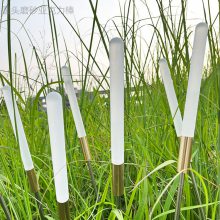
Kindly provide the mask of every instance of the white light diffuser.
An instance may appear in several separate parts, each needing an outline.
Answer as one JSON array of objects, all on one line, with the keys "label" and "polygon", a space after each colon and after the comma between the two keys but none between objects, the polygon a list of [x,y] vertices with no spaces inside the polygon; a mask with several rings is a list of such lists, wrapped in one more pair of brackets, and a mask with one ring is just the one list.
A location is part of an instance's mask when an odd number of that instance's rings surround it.
[{"label": "white light diffuser", "polygon": [[63,115],[62,100],[61,95],[56,92],[52,92],[47,95],[46,100],[47,108],[48,122],[49,126],[50,140],[52,157],[54,177],[56,192],[56,197],[58,202],[60,203],[64,203],[68,201],[69,199],[68,182],[67,173],[66,156],[65,145],[64,124]]},{"label": "white light diffuser", "polygon": [[189,137],[194,137],[195,126],[199,99],[201,82],[202,77],[202,73],[204,58],[206,43],[208,31],[208,25],[205,23],[199,23],[196,27],[195,32],[193,48],[192,53],[190,71],[189,76],[188,87],[187,91],[185,107],[183,120],[182,131],[182,136]]},{"label": "white light diffuser", "polygon": [[73,87],[72,80],[70,74],[69,68],[65,66],[63,66],[61,70],[63,79],[64,80],[65,90],[67,94],[72,112],[75,123],[76,128],[79,139],[86,136],[86,134],[80,111],[78,104],[77,98],[75,92],[74,85]]},{"label": "white light diffuser", "polygon": [[[0,90],[2,90],[6,105],[11,122],[15,136],[18,134],[18,137],[17,137],[20,149],[21,157],[24,167],[25,170],[28,171],[33,169],[34,167],[33,163],[29,149],[23,126],[20,115],[18,109],[17,104],[14,96],[12,100],[12,95],[11,87],[7,85]],[[17,134],[16,131],[16,126],[17,128]],[[13,105],[13,101],[14,99],[14,103]]]},{"label": "white light diffuser", "polygon": [[168,65],[165,59],[161,59],[159,63],[160,67],[160,70],[164,84],[165,89],[167,96],[168,101],[170,108],[170,109],[174,123],[175,128],[177,136],[178,137],[180,137],[182,132],[182,118],[178,105],[178,103],[175,91],[174,89],[173,80],[172,80]]},{"label": "white light diffuser", "polygon": [[113,38],[110,42],[110,48],[109,52],[110,58],[110,100],[111,122],[111,154],[112,164],[116,165],[120,165],[124,163],[124,42],[119,38]]}]

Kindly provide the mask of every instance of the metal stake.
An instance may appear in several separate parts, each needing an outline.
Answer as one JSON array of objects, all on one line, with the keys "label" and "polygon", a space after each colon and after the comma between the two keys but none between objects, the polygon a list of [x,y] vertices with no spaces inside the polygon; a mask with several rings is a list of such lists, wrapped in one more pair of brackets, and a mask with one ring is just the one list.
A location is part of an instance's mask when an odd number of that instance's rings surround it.
[{"label": "metal stake", "polygon": [[29,182],[31,189],[32,192],[34,193],[36,200],[40,215],[41,219],[43,220],[45,219],[41,199],[39,192],[40,190],[37,178],[35,171],[35,169],[34,169],[27,171],[27,174]]},{"label": "metal stake", "polygon": [[69,207],[69,203],[68,201],[64,203],[58,203],[58,207],[59,219],[62,220],[70,220],[70,214]]}]

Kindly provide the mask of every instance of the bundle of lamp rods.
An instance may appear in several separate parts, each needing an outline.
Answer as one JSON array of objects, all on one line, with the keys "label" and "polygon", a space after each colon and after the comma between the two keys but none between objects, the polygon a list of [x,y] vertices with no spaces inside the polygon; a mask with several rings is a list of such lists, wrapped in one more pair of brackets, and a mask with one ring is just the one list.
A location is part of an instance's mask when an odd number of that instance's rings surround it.
[{"label": "bundle of lamp rods", "polygon": [[[184,181],[184,177],[190,167],[191,154],[192,146],[196,123],[196,119],[199,100],[202,73],[208,28],[207,23],[200,23],[196,26],[193,46],[188,85],[184,114],[183,120],[181,115],[168,64],[165,59],[161,59],[159,63],[161,73],[177,136],[180,140],[179,156],[177,169],[180,179],[177,198],[175,216],[175,220],[180,219],[180,212]],[[122,200],[124,193],[124,43],[122,39],[118,38],[114,38],[110,41],[109,48],[110,74],[110,107],[111,129],[111,153],[112,175],[112,192],[117,202],[118,207],[122,208]],[[63,112],[62,97],[58,92],[50,92],[46,97],[47,111],[50,139],[52,161],[58,211],[60,220],[70,220],[69,197],[68,176],[67,167]],[[13,129],[20,151],[22,162],[28,178],[31,190],[34,194],[41,219],[45,219],[43,202],[40,196],[40,188],[24,130],[12,87],[7,85],[1,88]],[[70,69],[65,65],[61,70],[65,91],[68,97],[77,133],[88,169],[95,195],[99,200],[99,194],[92,165],[92,158],[83,121],[72,81]],[[0,195],[0,203],[6,216],[7,220],[11,220],[11,214],[2,195]],[[204,210],[200,208],[201,215],[205,218]],[[193,181],[196,181],[193,172],[190,172]],[[194,184],[196,195],[198,195],[197,185]]]}]

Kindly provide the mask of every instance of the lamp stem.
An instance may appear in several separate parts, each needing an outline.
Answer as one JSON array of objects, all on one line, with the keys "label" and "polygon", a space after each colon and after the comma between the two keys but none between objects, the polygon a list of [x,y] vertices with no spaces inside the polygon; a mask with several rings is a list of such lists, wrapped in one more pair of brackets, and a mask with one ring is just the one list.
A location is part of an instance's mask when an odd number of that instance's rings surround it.
[{"label": "lamp stem", "polygon": [[59,219],[62,220],[70,220],[70,214],[69,207],[69,203],[68,201],[64,203],[58,203],[58,207]]},{"label": "lamp stem", "polygon": [[92,185],[93,185],[94,190],[96,195],[97,195],[99,201],[99,197],[97,188],[94,176],[92,167],[91,162],[92,161],[87,161],[87,164],[90,176]]},{"label": "lamp stem", "polygon": [[113,194],[115,199],[115,203],[118,209],[123,209],[123,204],[122,206],[123,201],[124,187],[124,164],[118,165],[112,164],[112,186]]},{"label": "lamp stem", "polygon": [[192,140],[192,138],[190,137],[181,137],[180,142],[180,148],[179,153],[178,164],[177,171],[180,172],[183,170],[185,170],[182,172],[187,173],[187,169],[188,169],[191,157]]},{"label": "lamp stem", "polygon": [[35,196],[37,203],[40,216],[42,220],[44,220],[45,219],[44,214],[42,203],[41,198],[39,192],[37,192],[36,191]]},{"label": "lamp stem", "polygon": [[176,205],[175,214],[174,220],[179,220],[180,218],[181,202],[183,192],[184,182],[184,177],[185,177],[184,173],[181,173],[180,176],[180,180],[178,190]]},{"label": "lamp stem", "polygon": [[116,196],[114,197],[116,206],[118,210],[119,209],[122,210],[123,208],[122,202],[123,200],[123,195],[121,196]]},{"label": "lamp stem", "polygon": [[99,198],[96,182],[95,181],[93,169],[91,163],[91,155],[87,139],[86,137],[81,137],[80,140],[81,145],[84,156],[84,158],[87,164],[91,180],[95,193]]},{"label": "lamp stem", "polygon": [[[184,170],[183,173],[180,174],[180,181],[178,191],[176,206],[175,216],[175,220],[178,220],[180,216],[181,199],[182,197],[184,182],[184,175],[181,175],[187,173],[187,169],[190,167],[191,168],[190,160],[191,160],[192,140],[192,138],[188,137],[181,137],[180,148],[179,158],[178,163],[178,170],[180,173],[183,169]],[[196,182],[194,173],[191,170],[189,173],[191,177],[195,193],[195,195],[200,205],[202,204],[199,194],[198,188]],[[203,208],[200,208],[200,213],[202,217],[202,219],[206,219],[205,215],[204,210]]]},{"label": "lamp stem", "polygon": [[31,189],[31,190],[34,194],[36,199],[37,204],[41,219],[43,220],[45,219],[44,214],[44,213],[41,200],[39,192],[40,190],[36,174],[34,168],[31,170],[27,171],[27,174],[29,182]]},{"label": "lamp stem", "polygon": [[7,220],[11,220],[11,217],[8,209],[5,202],[3,197],[2,196],[1,194],[0,196],[0,203],[2,207],[5,214]]},{"label": "lamp stem", "polygon": [[174,220],[179,220],[180,218],[181,203],[183,191],[184,183],[185,173],[187,173],[187,169],[188,169],[191,157],[192,139],[191,137],[181,137],[180,144],[179,156],[178,161],[178,166],[177,168],[178,172],[182,172],[180,174],[180,180],[178,190],[176,205],[175,214]]},{"label": "lamp stem", "polygon": [[[91,155],[88,143],[86,136],[84,137],[79,138],[82,149],[84,156],[84,158],[86,162],[88,167],[89,173],[91,180],[92,185],[98,200],[99,202],[100,198],[98,192],[97,186],[95,181],[94,174],[91,162]],[[102,216],[102,220],[104,220],[103,214]]]},{"label": "lamp stem", "polygon": [[[202,202],[199,194],[198,185],[197,187],[195,176],[193,172],[191,171],[189,172],[191,177],[194,188],[195,194],[197,199],[199,203],[199,205],[202,205]],[[205,214],[204,209],[202,206],[199,210],[200,210],[200,215],[201,213],[202,219],[203,219],[205,220],[206,218]],[[190,167],[191,168],[192,168],[191,164]]]}]

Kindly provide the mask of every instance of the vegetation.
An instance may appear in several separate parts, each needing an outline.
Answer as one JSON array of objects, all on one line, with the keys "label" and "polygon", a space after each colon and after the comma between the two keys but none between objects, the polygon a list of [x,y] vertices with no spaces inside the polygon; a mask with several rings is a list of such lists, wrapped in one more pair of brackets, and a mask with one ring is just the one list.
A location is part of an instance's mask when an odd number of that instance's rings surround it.
[{"label": "vegetation", "polygon": [[[120,5],[121,13],[120,18],[112,18],[111,22],[125,43],[125,159],[125,191],[124,206],[122,210],[117,209],[111,191],[110,134],[109,103],[109,68],[104,67],[97,60],[97,51],[102,49],[104,59],[108,59],[108,43],[111,36],[105,26],[100,24],[98,14],[98,1],[89,0],[93,16],[93,23],[89,43],[85,42],[79,31],[78,27],[74,25],[62,14],[66,22],[80,41],[83,53],[81,57],[76,57],[81,70],[80,74],[82,81],[82,93],[79,100],[93,159],[92,163],[101,201],[96,198],[76,133],[74,123],[70,109],[64,104],[65,130],[70,196],[70,208],[72,219],[101,219],[102,214],[106,219],[158,219],[162,220],[173,219],[175,208],[176,195],[179,179],[179,175],[176,170],[179,145],[179,141],[175,133],[163,84],[160,78],[158,62],[160,58],[165,57],[168,61],[181,111],[183,113],[189,69],[191,49],[191,39],[194,28],[187,26],[186,13],[186,0],[179,0],[181,7],[181,14],[177,16],[171,2],[166,8],[161,0],[156,0],[160,15],[156,20],[151,14],[152,9],[148,8],[147,1],[141,1],[151,17],[145,20],[138,20],[135,5],[137,1],[128,0],[125,5]],[[192,167],[202,204],[200,204],[195,194],[191,177],[186,175],[181,213],[182,219],[194,220],[201,219],[200,207],[204,208],[206,219],[217,219],[220,214],[219,204],[220,200],[220,95],[219,31],[215,27],[220,18],[218,14],[214,19],[211,13],[210,0],[203,1],[204,9],[204,17],[209,26],[208,44],[209,50],[205,65],[192,155]],[[2,71],[0,76],[2,84],[8,83],[12,85],[17,96],[19,108],[35,167],[39,180],[44,211],[48,219],[57,219],[56,202],[53,178],[48,126],[46,112],[38,110],[39,96],[44,96],[58,85],[60,93],[64,96],[63,85],[60,72],[61,66],[61,55],[65,54],[68,66],[73,55],[66,45],[66,51],[61,53],[59,49],[59,43],[66,40],[57,34],[56,17],[50,9],[51,5],[58,7],[53,0],[46,2],[49,10],[48,18],[50,22],[53,56],[56,67],[57,81],[50,83],[48,77],[47,65],[49,61],[42,57],[35,44],[31,41],[33,56],[37,63],[40,74],[33,82],[26,61],[26,56],[22,46],[24,42],[19,40],[21,48],[24,68],[24,86],[19,85],[17,79],[19,74],[16,69],[17,62],[16,54],[12,54],[11,41],[12,35],[11,26],[10,0],[8,0],[8,6],[7,21],[0,20],[7,23],[9,77]],[[40,219],[34,197],[29,188],[27,177],[22,165],[18,145],[13,132],[4,101],[2,99],[0,113],[0,193],[4,197],[13,219]],[[146,42],[141,34],[141,29],[146,25],[154,31],[150,42]],[[36,92],[36,82],[42,83],[34,100],[30,97]],[[93,89],[93,97],[87,97],[86,89]],[[106,98],[99,94],[100,89],[108,91]],[[95,82],[95,88],[89,88],[90,78]],[[98,32],[99,40],[97,46],[93,36]],[[27,87],[25,94],[21,96],[21,87]],[[4,213],[0,208],[0,217],[4,219]],[[103,77],[96,78],[96,74]],[[34,84],[34,93],[32,89]]]}]

